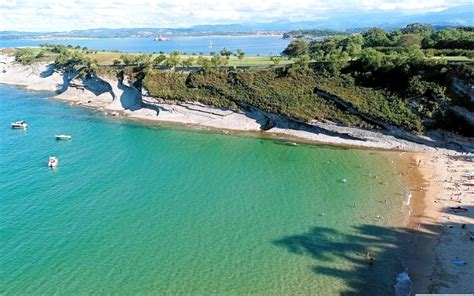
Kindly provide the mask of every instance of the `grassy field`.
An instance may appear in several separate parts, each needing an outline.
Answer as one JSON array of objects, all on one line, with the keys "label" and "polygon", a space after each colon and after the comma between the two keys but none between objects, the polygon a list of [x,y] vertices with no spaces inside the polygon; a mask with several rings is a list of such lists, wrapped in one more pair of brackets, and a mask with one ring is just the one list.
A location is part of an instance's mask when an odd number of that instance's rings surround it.
[{"label": "grassy field", "polygon": [[[252,66],[273,65],[274,63],[269,56],[252,56],[246,57],[239,59],[235,56],[228,57],[226,66]],[[113,64],[114,60],[119,60],[123,53],[103,51],[104,52],[100,51],[95,53],[86,54],[86,56],[97,61],[99,65],[109,65]],[[179,58],[181,60],[185,60],[189,58],[195,58],[191,66],[199,66],[196,61],[199,55],[180,55]],[[279,64],[288,64],[294,62],[290,59],[282,59]],[[159,56],[159,54],[150,54],[153,59]],[[213,57],[204,55],[203,55],[201,56],[209,59]],[[131,53],[126,55],[132,55],[137,56],[140,54]]]},{"label": "grassy field", "polygon": [[[117,60],[121,60],[122,55],[133,56],[139,56],[139,53],[129,53],[125,54],[115,51],[99,51],[76,49],[69,48],[69,52],[78,52],[96,61],[98,65],[112,65]],[[235,56],[230,56],[222,58],[227,60],[226,66],[256,66],[273,65],[274,63],[269,56],[252,56],[244,57],[241,59]],[[36,47],[30,47],[29,51],[35,62],[49,62],[54,61],[58,54],[54,53],[47,49]],[[19,49],[11,48],[0,49],[0,53],[12,56],[14,56]],[[190,58],[195,58],[191,66],[199,66],[196,61],[199,55],[180,55],[179,60],[186,60]],[[293,63],[292,59],[284,58],[278,63],[283,65]],[[161,54],[149,54],[149,55],[153,60]],[[213,56],[206,56],[201,56],[209,59]],[[41,53],[40,57],[36,56]],[[168,58],[168,54],[164,55]]]},{"label": "grassy field", "polygon": [[[124,55],[129,56],[138,56],[142,54],[138,53],[128,53],[126,54],[115,51],[98,51],[69,48],[67,49],[71,52],[78,52],[89,58],[96,61],[98,65],[104,66],[111,65],[116,61],[121,61],[121,57]],[[241,67],[274,65],[274,63],[271,59],[271,56],[246,56],[241,59],[235,56],[231,56],[222,58],[227,60],[226,66],[230,67],[234,66]],[[29,49],[34,62],[53,62],[58,55],[45,48],[34,47],[30,47]],[[436,56],[428,59],[435,59],[433,60],[444,59],[451,62],[474,62],[474,59],[464,56]],[[199,56],[197,55],[180,55],[178,60],[182,61],[191,58],[193,59],[192,66],[200,66],[196,61]],[[0,49],[0,53],[12,56],[20,49],[12,48],[4,48]],[[293,64],[294,59],[286,58],[281,58],[279,65]],[[147,54],[153,59],[159,56],[161,54]],[[211,60],[212,56],[201,56]],[[169,54],[163,54],[168,58]]]},{"label": "grassy field", "polygon": [[432,59],[444,59],[448,61],[455,62],[459,61],[460,62],[473,62],[474,60],[474,59],[470,58],[466,56],[436,56],[431,58]]}]

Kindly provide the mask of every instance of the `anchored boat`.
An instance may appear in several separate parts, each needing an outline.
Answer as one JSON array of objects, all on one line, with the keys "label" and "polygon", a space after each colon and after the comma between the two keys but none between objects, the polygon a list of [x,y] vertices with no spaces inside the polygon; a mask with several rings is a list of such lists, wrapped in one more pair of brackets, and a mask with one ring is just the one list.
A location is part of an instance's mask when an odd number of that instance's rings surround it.
[{"label": "anchored boat", "polygon": [[14,129],[24,129],[28,128],[28,124],[25,121],[21,120],[22,121],[18,121],[11,123],[11,127]]},{"label": "anchored boat", "polygon": [[71,135],[59,134],[60,135],[55,135],[56,140],[60,140],[67,141],[72,139],[72,136]]},{"label": "anchored boat", "polygon": [[48,167],[53,168],[55,168],[58,164],[58,160],[55,156],[51,156],[50,158],[49,156]]}]

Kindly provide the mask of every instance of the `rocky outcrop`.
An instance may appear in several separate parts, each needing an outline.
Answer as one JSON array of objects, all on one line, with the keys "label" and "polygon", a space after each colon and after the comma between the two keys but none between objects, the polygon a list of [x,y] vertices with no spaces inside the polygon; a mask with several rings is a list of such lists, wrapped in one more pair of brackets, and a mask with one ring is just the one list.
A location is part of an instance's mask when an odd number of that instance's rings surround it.
[{"label": "rocky outcrop", "polygon": [[451,79],[452,86],[455,92],[462,96],[467,96],[471,102],[474,102],[474,87],[473,85],[454,76]]}]

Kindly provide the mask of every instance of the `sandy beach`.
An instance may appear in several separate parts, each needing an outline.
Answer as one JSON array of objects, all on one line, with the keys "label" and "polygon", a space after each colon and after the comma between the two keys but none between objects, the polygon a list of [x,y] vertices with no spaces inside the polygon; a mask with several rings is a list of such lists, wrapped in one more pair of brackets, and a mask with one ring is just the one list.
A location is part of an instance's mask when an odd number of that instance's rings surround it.
[{"label": "sandy beach", "polygon": [[409,223],[403,231],[403,250],[402,261],[407,268],[413,284],[411,293],[469,293],[474,291],[474,261],[472,261],[472,249],[474,245],[474,179],[468,175],[474,171],[474,162],[467,160],[471,157],[457,153],[401,153],[399,157],[401,161],[399,168],[407,183],[411,196],[411,214]]},{"label": "sandy beach", "polygon": [[[474,176],[468,176],[469,172],[474,172],[474,163],[458,152],[437,146],[436,140],[428,137],[416,137],[417,143],[401,137],[395,132],[390,133],[342,126],[330,123],[314,122],[309,125],[303,125],[281,118],[271,118],[277,123],[276,127],[263,131],[260,123],[265,116],[260,112],[247,112],[215,108],[197,103],[178,103],[165,102],[144,95],[126,83],[122,84],[114,79],[103,78],[101,83],[71,80],[67,86],[63,85],[66,80],[63,74],[55,71],[46,63],[24,66],[14,62],[13,57],[0,54],[0,83],[19,85],[29,89],[56,92],[54,98],[64,100],[74,104],[101,110],[105,115],[126,117],[149,122],[167,122],[226,131],[259,133],[268,136],[283,137],[289,140],[380,149],[399,150],[399,169],[406,181],[411,195],[411,218],[403,236],[406,251],[402,259],[409,272],[413,285],[412,293],[466,293],[474,291],[474,263],[472,253],[474,242]],[[474,144],[468,139],[459,140],[471,150]],[[108,91],[90,91],[104,89]]]}]

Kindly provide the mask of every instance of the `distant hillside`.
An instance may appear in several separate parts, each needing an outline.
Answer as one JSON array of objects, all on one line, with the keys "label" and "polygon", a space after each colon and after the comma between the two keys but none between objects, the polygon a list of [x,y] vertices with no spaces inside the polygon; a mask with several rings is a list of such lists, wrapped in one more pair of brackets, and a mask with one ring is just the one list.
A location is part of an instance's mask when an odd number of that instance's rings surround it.
[{"label": "distant hillside", "polygon": [[369,12],[353,9],[327,14],[324,19],[294,22],[286,20],[264,23],[259,22],[236,24],[198,25],[187,28],[119,28],[115,29],[105,28],[82,30],[75,30],[68,32],[34,32],[0,31],[0,39],[23,39],[44,37],[49,38],[100,38],[141,37],[149,37],[159,35],[171,35],[194,36],[214,34],[244,34],[260,32],[284,32],[302,29],[322,29],[345,30],[359,28],[381,27],[387,29],[401,27],[411,23],[424,23],[439,26],[474,26],[474,15],[472,6],[460,6],[436,12],[409,14],[404,14],[399,11],[373,11]]}]

